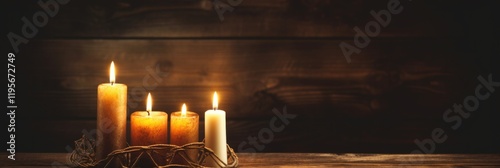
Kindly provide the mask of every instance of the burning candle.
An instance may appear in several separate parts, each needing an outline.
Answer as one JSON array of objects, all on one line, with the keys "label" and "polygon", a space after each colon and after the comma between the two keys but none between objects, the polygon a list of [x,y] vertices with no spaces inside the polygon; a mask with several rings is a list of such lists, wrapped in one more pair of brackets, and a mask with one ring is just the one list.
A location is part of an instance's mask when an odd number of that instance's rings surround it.
[{"label": "burning candle", "polygon": [[[213,109],[205,111],[205,146],[213,150],[216,155],[220,158],[223,164],[227,164],[226,129],[226,113],[222,110],[218,110],[218,99],[217,94],[218,93],[214,92],[213,101]],[[208,158],[207,162],[208,166],[213,166],[218,167],[218,161],[213,160]]]},{"label": "burning candle", "polygon": [[[184,103],[180,112],[173,112],[171,115],[170,140],[170,144],[181,146],[190,143],[199,141],[199,115],[196,113],[187,111],[187,107]],[[187,155],[192,161],[196,161],[198,150],[190,150],[188,149],[184,151],[188,154]],[[173,163],[185,164],[188,163],[182,159],[184,158],[178,157],[173,160]]]},{"label": "burning candle", "polygon": [[171,125],[170,130],[171,128],[170,139],[170,143],[175,145],[179,145],[180,146],[185,144],[194,142],[198,142],[199,138],[199,115],[196,113],[187,111],[187,108],[185,104],[182,105],[181,111],[177,112],[173,112],[171,115]]},{"label": "burning candle", "polygon": [[136,146],[142,146],[156,144],[167,144],[167,129],[168,117],[167,113],[160,111],[152,111],[152,101],[151,94],[148,94],[146,111],[137,111],[131,114],[131,145]]},{"label": "burning candle", "polygon": [[111,62],[110,69],[110,83],[103,83],[98,86],[97,109],[97,129],[96,158],[101,159],[105,158],[110,153],[114,150],[121,149],[126,147],[126,129],[127,97],[127,86],[123,84],[115,83],[115,71],[114,62]]}]

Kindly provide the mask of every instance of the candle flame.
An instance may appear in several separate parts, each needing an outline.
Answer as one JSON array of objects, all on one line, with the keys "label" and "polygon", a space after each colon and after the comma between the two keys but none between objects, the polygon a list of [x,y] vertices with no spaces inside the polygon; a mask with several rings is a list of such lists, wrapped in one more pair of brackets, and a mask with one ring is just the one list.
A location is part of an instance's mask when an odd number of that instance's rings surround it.
[{"label": "candle flame", "polygon": [[148,93],[147,101],[146,110],[148,112],[148,116],[149,114],[152,110],[152,100],[151,95],[152,94]]},{"label": "candle flame", "polygon": [[110,83],[113,84],[115,83],[115,68],[114,63],[112,60],[110,67],[110,72],[109,70],[110,74]]},{"label": "candle flame", "polygon": [[181,117],[186,117],[187,109],[185,102],[182,106],[181,111]]},{"label": "candle flame", "polygon": [[213,101],[213,109],[216,110],[217,110],[218,106],[218,99],[217,92],[214,92]]}]

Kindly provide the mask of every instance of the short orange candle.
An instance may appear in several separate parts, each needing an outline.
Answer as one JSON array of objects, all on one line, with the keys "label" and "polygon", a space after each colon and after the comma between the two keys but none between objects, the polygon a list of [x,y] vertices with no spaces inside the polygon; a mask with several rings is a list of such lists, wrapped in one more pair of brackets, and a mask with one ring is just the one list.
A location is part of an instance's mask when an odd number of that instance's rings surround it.
[{"label": "short orange candle", "polygon": [[[185,103],[183,105],[180,112],[173,112],[171,115],[170,139],[170,143],[176,145],[181,146],[190,143],[194,142],[198,142],[199,138],[199,115],[193,112],[188,112]],[[198,150],[189,150],[189,149],[185,151],[190,160],[196,161]],[[184,164],[187,163],[180,157],[173,159],[173,163]]]},{"label": "short orange candle", "polygon": [[166,144],[168,139],[167,133],[168,123],[168,117],[167,113],[160,111],[152,111],[152,101],[151,96],[152,95],[148,94],[147,103],[147,111],[137,111],[131,114],[131,146],[143,146],[155,144]]},{"label": "short orange candle", "polygon": [[181,111],[177,112],[173,112],[171,115],[171,125],[170,130],[171,128],[170,139],[170,143],[175,145],[179,145],[179,146],[194,142],[198,142],[199,140],[199,116],[197,113],[193,112],[187,111],[187,108],[185,104],[183,104]]}]

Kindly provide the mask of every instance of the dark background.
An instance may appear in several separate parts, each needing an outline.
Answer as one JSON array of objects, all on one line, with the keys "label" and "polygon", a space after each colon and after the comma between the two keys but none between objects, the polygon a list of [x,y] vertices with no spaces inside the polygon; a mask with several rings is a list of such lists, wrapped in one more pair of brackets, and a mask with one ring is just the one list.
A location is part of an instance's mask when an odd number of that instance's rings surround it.
[{"label": "dark background", "polygon": [[[430,138],[433,128],[443,128],[449,138],[443,143],[437,145],[435,153],[500,153],[500,121],[499,88],[486,100],[480,102],[480,107],[456,130],[449,129],[452,124],[443,121],[443,113],[455,103],[462,103],[465,97],[472,95],[479,82],[476,77],[492,74],[494,81],[500,81],[497,56],[500,50],[497,1],[400,1],[404,11],[397,15],[392,15],[391,23],[358,54],[353,54],[351,63],[347,63],[339,47],[342,41],[353,45],[354,27],[362,27],[373,19],[369,12],[386,9],[387,0],[355,0],[351,1],[331,0],[245,0],[232,11],[224,13],[225,21],[220,21],[209,0],[71,0],[68,4],[59,6],[60,11],[28,43],[20,45],[20,52],[16,54],[16,85],[18,108],[16,119],[16,152],[65,152],[66,145],[73,146],[73,141],[81,137],[83,129],[89,131],[95,128],[97,85],[108,81],[108,68],[111,61],[115,61],[117,68],[117,82],[129,85],[129,112],[144,110],[143,79],[149,75],[146,67],[158,67],[161,74],[156,87],[144,89],[153,92],[154,109],[169,112],[178,111],[184,101],[189,109],[203,116],[204,111],[211,108],[211,97],[214,90],[220,93],[220,108],[227,111],[228,144],[238,151],[238,145],[250,136],[257,136],[261,129],[269,127],[274,107],[282,112],[285,105],[288,113],[297,115],[283,131],[275,133],[272,141],[261,152],[318,152],[409,153],[418,148],[413,140]],[[30,20],[35,12],[41,10],[36,1],[5,1],[2,25],[4,35],[10,32],[21,34],[21,18],[25,16]],[[2,55],[13,52],[6,36],[3,36]],[[203,138],[203,124],[199,130]],[[7,136],[2,136],[2,141],[8,141]]]}]

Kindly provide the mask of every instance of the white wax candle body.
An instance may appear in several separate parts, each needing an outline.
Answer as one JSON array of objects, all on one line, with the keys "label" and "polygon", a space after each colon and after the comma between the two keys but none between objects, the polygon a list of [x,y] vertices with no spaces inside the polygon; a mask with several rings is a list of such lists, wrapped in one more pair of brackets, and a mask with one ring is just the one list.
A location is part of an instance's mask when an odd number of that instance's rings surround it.
[{"label": "white wax candle body", "polygon": [[[221,110],[209,110],[205,112],[205,146],[213,150],[218,157],[222,160],[224,164],[227,164],[227,159],[226,126],[226,115],[225,111]],[[209,166],[218,166],[213,160],[210,159],[207,161]]]}]

